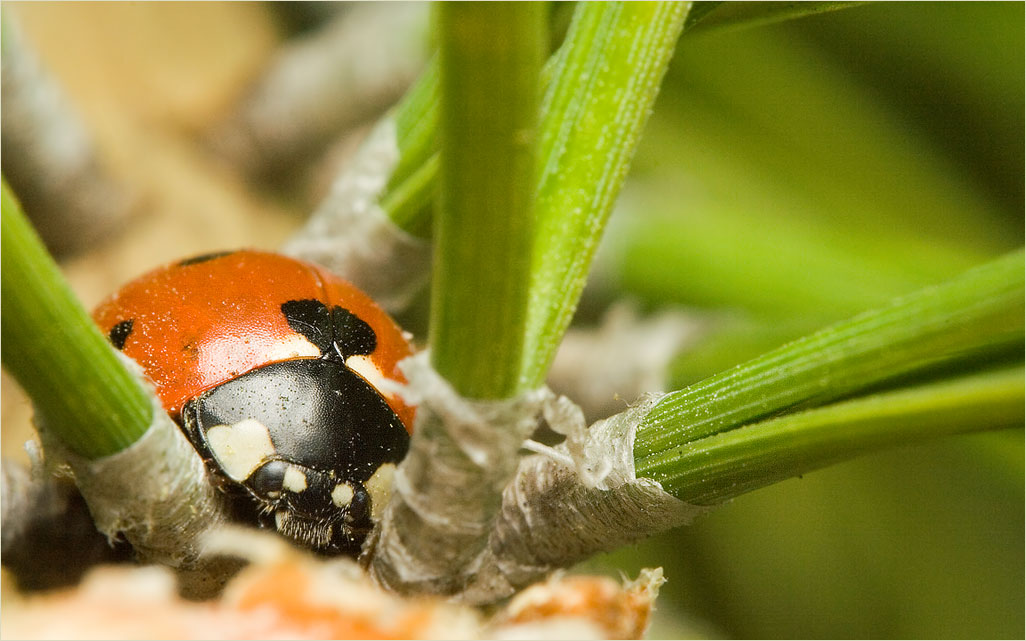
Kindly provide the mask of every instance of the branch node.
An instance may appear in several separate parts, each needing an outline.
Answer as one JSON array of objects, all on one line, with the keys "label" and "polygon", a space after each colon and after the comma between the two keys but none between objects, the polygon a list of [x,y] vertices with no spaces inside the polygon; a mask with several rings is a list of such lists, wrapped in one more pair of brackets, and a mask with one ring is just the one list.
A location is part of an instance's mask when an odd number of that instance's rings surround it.
[{"label": "branch node", "polygon": [[[143,560],[162,563],[177,568],[197,566],[202,552],[199,536],[211,528],[219,525],[225,520],[221,498],[208,481],[204,463],[189,441],[160,405],[153,395],[152,421],[145,433],[134,443],[120,452],[97,459],[87,459],[71,451],[37,418],[37,428],[51,466],[65,464],[69,467],[99,530],[111,540],[123,535]],[[134,372],[139,373],[139,366],[119,353],[119,358]]]},{"label": "branch node", "polygon": [[430,365],[427,351],[405,360],[401,366],[409,382],[404,394],[419,399],[416,424],[408,455],[396,473],[393,498],[385,512],[382,523],[365,550],[369,558],[371,575],[384,586],[401,593],[420,592],[457,595],[472,578],[500,506],[502,492],[517,468],[516,453],[535,428],[543,405],[552,395],[546,388],[529,391],[509,400],[474,400],[462,398]]}]

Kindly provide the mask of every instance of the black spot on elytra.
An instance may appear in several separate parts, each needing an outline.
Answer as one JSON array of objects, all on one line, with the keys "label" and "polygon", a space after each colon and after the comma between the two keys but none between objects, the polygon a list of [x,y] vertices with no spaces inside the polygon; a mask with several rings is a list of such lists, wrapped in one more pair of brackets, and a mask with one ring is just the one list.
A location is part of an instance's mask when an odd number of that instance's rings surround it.
[{"label": "black spot on elytra", "polygon": [[108,338],[115,348],[119,350],[123,349],[126,341],[132,332],[134,323],[134,319],[128,319],[118,323],[108,332]]},{"label": "black spot on elytra", "polygon": [[214,252],[200,255],[179,261],[177,264],[178,267],[192,265],[205,262],[234,253],[234,251],[221,251],[219,252]]},{"label": "black spot on elytra", "polygon": [[376,347],[376,335],[372,328],[364,321],[346,309],[336,306],[333,309],[334,336],[336,343],[345,358],[354,355],[363,355],[372,353]]},{"label": "black spot on elytra", "polygon": [[376,334],[368,324],[348,310],[337,306],[329,310],[321,301],[310,299],[289,301],[281,305],[281,309],[292,329],[312,342],[326,358],[340,357],[344,360],[350,356],[368,354],[372,353],[376,347]]},{"label": "black spot on elytra", "polygon": [[292,300],[281,305],[281,309],[289,325],[293,330],[307,338],[312,343],[317,346],[322,355],[332,352],[332,327],[331,313],[323,303],[317,300],[308,299],[306,300]]}]

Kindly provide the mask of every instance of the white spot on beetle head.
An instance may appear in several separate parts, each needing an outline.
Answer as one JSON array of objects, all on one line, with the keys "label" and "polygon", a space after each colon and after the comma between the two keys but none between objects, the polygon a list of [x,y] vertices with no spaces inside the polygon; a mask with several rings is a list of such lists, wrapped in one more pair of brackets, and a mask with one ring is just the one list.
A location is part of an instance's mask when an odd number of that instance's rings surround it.
[{"label": "white spot on beetle head", "polygon": [[217,425],[207,429],[205,437],[210,451],[224,473],[233,480],[241,482],[250,476],[266,459],[274,454],[275,450],[267,427],[253,419],[247,419],[231,425]]},{"label": "white spot on beetle head", "polygon": [[354,490],[348,483],[338,483],[332,491],[331,494],[332,501],[335,506],[341,508],[347,507],[351,502],[354,496]]},{"label": "white spot on beetle head", "polygon": [[283,488],[294,493],[300,493],[307,489],[308,484],[306,474],[300,469],[294,466],[289,466],[285,471],[282,483]]},{"label": "white spot on beetle head", "polygon": [[396,470],[396,465],[392,463],[385,463],[380,466],[364,484],[371,500],[371,518],[374,522],[378,522],[391,496],[394,477]]}]

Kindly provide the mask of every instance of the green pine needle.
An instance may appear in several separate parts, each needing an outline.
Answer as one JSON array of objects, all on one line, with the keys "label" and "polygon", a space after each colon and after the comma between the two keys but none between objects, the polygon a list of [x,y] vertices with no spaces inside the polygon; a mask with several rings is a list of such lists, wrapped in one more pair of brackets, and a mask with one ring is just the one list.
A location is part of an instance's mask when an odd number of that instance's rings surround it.
[{"label": "green pine needle", "polygon": [[667,491],[684,501],[704,505],[715,504],[767,485],[872,451],[945,435],[1022,426],[1025,382],[1022,366],[1018,366],[870,396],[764,421],[688,443],[646,461],[647,474],[659,480]]},{"label": "green pine needle", "polygon": [[794,408],[821,405],[891,379],[961,359],[1002,354],[1021,356],[1024,330],[1023,252],[1018,251],[972,270],[951,281],[899,299],[888,307],[863,314],[788,344],[755,359],[667,396],[652,410],[639,429],[635,447],[638,473],[658,480],[684,473],[673,453],[688,444]]},{"label": "green pine needle", "polygon": [[139,380],[126,369],[78,301],[27,219],[5,181],[2,187],[2,248],[0,258],[3,365],[17,380],[33,401],[37,421],[41,421],[73,451],[86,458],[97,458],[118,452],[135,442],[150,427],[153,403]]},{"label": "green pine needle", "polygon": [[517,368],[522,355],[529,279],[531,239],[535,231],[534,216],[535,133],[538,108],[538,79],[545,36],[542,5],[499,2],[489,3],[470,2],[436,4],[440,51],[441,86],[440,125],[441,156],[439,213],[434,228],[434,263],[430,333],[433,366],[463,395],[476,398],[507,398],[520,390]]}]

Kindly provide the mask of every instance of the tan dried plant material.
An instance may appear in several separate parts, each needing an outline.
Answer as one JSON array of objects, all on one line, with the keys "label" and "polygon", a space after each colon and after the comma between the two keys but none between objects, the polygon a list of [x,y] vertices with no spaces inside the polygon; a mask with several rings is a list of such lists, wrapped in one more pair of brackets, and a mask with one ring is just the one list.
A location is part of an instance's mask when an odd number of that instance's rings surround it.
[{"label": "tan dried plant material", "polygon": [[496,622],[506,627],[521,626],[542,621],[553,623],[561,618],[582,620],[595,625],[606,639],[641,639],[647,630],[659,588],[665,582],[661,568],[642,570],[638,579],[622,585],[610,578],[601,576],[572,576],[558,577],[529,587],[518,594],[497,617]]},{"label": "tan dried plant material", "polygon": [[476,611],[431,598],[400,598],[378,590],[352,566],[353,573],[335,563],[319,562],[306,555],[296,555],[273,562],[251,565],[230,582],[222,598],[204,602],[191,602],[178,597],[173,574],[162,566],[119,568],[108,566],[97,568],[75,589],[9,600],[1,615],[4,635],[13,638],[40,639],[252,639],[271,638],[322,639],[480,638],[481,618]]},{"label": "tan dried plant material", "polygon": [[609,578],[584,576],[558,577],[527,589],[488,621],[479,609],[428,596],[401,597],[379,589],[354,562],[344,559],[324,560],[294,549],[268,533],[231,528],[214,537],[208,549],[247,556],[252,563],[230,581],[219,598],[197,603],[179,597],[173,572],[165,567],[98,566],[76,588],[35,595],[19,595],[13,583],[4,581],[5,603],[1,616],[4,635],[9,638],[44,639],[255,639],[259,638],[412,639],[469,639],[638,638],[644,632],[661,577],[661,571],[645,571],[639,579],[622,587]]}]

